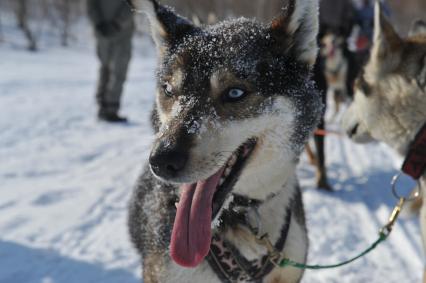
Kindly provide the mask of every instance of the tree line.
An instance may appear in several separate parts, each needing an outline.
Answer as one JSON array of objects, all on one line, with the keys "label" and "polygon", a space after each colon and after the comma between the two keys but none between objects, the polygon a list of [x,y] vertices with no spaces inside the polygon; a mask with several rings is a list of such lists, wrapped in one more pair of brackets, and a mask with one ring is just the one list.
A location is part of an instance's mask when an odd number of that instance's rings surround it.
[{"label": "tree line", "polygon": [[72,37],[71,30],[73,26],[85,13],[85,0],[0,0],[0,40],[5,40],[4,22],[15,22],[16,26],[21,30],[27,41],[29,50],[36,51],[39,47],[38,43],[40,31],[43,29],[54,35],[63,46],[68,46]]},{"label": "tree line", "polygon": [[[0,42],[7,40],[3,25],[6,20],[14,22],[21,31],[27,42],[28,50],[37,50],[42,36],[42,31],[50,33],[62,46],[68,46],[77,35],[76,27],[86,16],[86,0],[0,0]],[[213,23],[219,20],[237,16],[255,17],[264,21],[268,21],[278,14],[287,0],[161,0],[162,3],[175,7],[178,12],[200,24],[207,23]],[[426,10],[426,0],[387,0],[393,12],[393,20],[403,34],[408,30],[411,21],[415,18],[425,18]],[[137,17],[139,23],[138,28],[141,33],[148,31],[147,23],[141,17]]]}]

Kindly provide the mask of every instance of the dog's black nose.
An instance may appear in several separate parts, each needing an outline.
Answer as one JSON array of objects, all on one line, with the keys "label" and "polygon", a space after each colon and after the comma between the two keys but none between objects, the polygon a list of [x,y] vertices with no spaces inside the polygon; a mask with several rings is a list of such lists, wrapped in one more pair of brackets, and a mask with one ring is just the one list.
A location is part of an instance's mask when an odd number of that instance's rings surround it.
[{"label": "dog's black nose", "polygon": [[165,178],[172,178],[177,176],[179,172],[183,170],[185,166],[188,159],[188,154],[179,148],[168,145],[167,147],[164,142],[160,142],[155,146],[150,155],[149,162],[154,173],[159,176]]}]

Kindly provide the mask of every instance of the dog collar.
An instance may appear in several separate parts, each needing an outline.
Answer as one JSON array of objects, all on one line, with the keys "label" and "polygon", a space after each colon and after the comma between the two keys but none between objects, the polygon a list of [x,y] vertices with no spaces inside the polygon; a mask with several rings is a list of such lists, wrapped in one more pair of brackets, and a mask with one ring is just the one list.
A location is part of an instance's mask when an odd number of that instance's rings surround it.
[{"label": "dog collar", "polygon": [[[258,259],[250,261],[245,258],[238,250],[235,246],[221,236],[220,233],[215,233],[212,238],[209,254],[206,259],[211,267],[222,282],[232,283],[237,282],[261,282],[263,278],[271,272],[275,266],[270,260],[270,255],[267,254]],[[255,239],[259,231],[256,231],[247,220],[245,213],[235,212],[236,211],[226,214],[222,225],[227,226],[235,226],[238,224],[248,227]],[[273,247],[277,250],[283,250],[287,238],[291,220],[291,206],[286,210],[285,223],[282,228],[280,237]],[[239,208],[243,204],[247,205],[247,210],[251,207],[257,207],[260,203],[259,201],[247,199],[243,197],[237,200]]]},{"label": "dog collar", "polygon": [[410,146],[409,150],[402,167],[402,171],[406,174],[417,180],[421,177],[426,170],[426,123],[425,123]]}]

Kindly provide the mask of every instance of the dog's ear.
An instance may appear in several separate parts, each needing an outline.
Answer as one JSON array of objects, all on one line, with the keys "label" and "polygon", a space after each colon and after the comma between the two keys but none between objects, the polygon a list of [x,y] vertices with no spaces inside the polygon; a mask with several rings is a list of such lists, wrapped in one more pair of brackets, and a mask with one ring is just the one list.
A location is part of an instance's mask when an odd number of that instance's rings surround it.
[{"label": "dog's ear", "polygon": [[374,33],[373,45],[370,57],[370,60],[367,67],[366,72],[368,79],[377,80],[384,75],[391,72],[397,68],[401,60],[401,52],[403,45],[403,41],[386,17],[383,11],[380,1],[376,1],[375,6]]},{"label": "dog's ear", "polygon": [[426,36],[426,22],[422,20],[415,20],[417,21],[413,22],[412,26],[409,32],[409,36],[424,35]]},{"label": "dog's ear", "polygon": [[318,0],[289,0],[286,8],[284,8],[280,15],[272,21],[270,28],[271,34],[277,42],[276,48],[282,52],[286,52],[292,54],[301,61],[312,66],[315,63],[318,51],[317,38],[319,26],[318,21]]},{"label": "dog's ear", "polygon": [[137,0],[137,5],[148,17],[151,27],[152,36],[157,46],[161,51],[182,40],[187,35],[195,32],[200,29],[195,26],[195,25],[185,18],[182,17],[175,13],[171,8],[163,6],[155,0]]}]

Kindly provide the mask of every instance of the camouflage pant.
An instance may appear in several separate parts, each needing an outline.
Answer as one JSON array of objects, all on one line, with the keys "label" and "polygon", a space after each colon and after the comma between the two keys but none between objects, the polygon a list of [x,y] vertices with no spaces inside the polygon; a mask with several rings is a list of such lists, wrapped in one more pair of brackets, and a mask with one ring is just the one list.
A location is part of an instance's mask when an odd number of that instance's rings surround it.
[{"label": "camouflage pant", "polygon": [[126,79],[128,66],[131,56],[131,52],[132,46],[131,42],[132,38],[132,32],[118,37],[108,38],[97,36],[97,54],[101,64],[96,98],[99,106],[99,110],[108,113],[117,113],[120,106],[120,100],[122,93],[124,83]]}]

